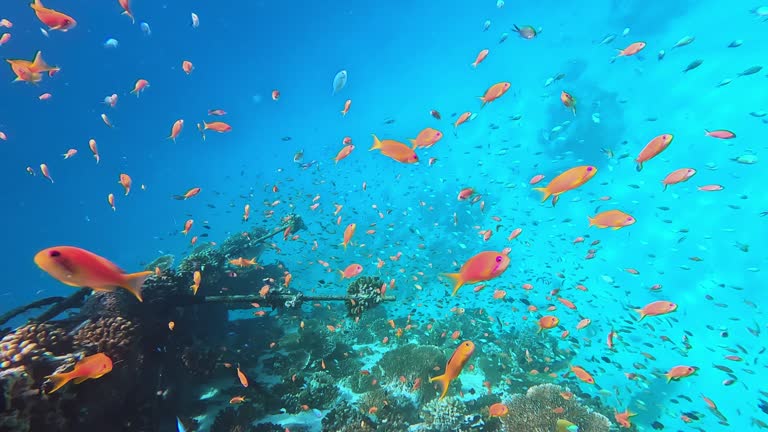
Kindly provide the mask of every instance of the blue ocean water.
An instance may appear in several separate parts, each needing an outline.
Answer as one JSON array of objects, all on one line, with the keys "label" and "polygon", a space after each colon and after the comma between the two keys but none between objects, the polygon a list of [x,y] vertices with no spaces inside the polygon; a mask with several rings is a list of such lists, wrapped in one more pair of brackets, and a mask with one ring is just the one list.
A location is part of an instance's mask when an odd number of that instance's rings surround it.
[{"label": "blue ocean water", "polygon": [[[525,312],[521,297],[545,310],[551,288],[580,305],[576,313],[557,309],[563,328],[578,334],[574,326],[585,317],[593,321],[583,337],[594,340],[592,346],[580,346],[577,359],[613,397],[603,396],[610,406],[640,413],[631,420],[647,431],[658,420],[669,430],[752,430],[768,418],[758,407],[766,363],[763,344],[747,328],[765,330],[763,277],[768,260],[763,162],[768,101],[766,71],[737,76],[768,59],[768,23],[752,2],[679,1],[655,4],[641,1],[511,2],[445,0],[375,2],[132,2],[136,23],[121,14],[119,2],[44,2],[76,18],[79,25],[67,32],[40,33],[41,24],[25,2],[0,5],[0,17],[13,21],[12,39],[0,48],[2,58],[31,60],[37,50],[62,71],[36,85],[9,82],[15,77],[8,66],[2,74],[0,119],[4,205],[0,225],[6,227],[5,284],[0,293],[3,311],[45,296],[73,293],[34,265],[31,257],[46,246],[71,245],[91,250],[132,272],[166,252],[181,258],[191,250],[190,236],[209,233],[197,242],[217,241],[244,229],[242,207],[251,204],[251,221],[269,227],[289,212],[301,213],[308,227],[296,240],[279,243],[260,258],[264,262],[281,260],[292,270],[294,287],[310,292],[321,278],[336,278],[316,262],[326,260],[334,271],[355,262],[364,265],[363,274],[396,280],[399,305],[390,310],[401,319],[415,304],[481,307],[513,326],[530,325],[542,314]],[[450,284],[438,274],[453,271],[479,251],[510,248],[511,266],[493,285],[507,291],[507,302],[495,301],[490,287],[475,294],[468,285],[450,300]],[[371,135],[406,142],[426,126],[441,130],[445,137],[431,148],[417,150],[420,164],[402,164],[370,150]],[[561,196],[556,206],[542,202],[528,180],[543,173],[543,185],[560,173],[577,165],[594,165],[599,171],[590,182]],[[607,366],[591,359],[605,355],[604,335],[638,316],[631,310],[660,299],[678,304],[674,319],[650,317],[624,338]],[[695,376],[677,382],[640,385],[625,379],[642,352],[652,354],[658,370],[685,363],[700,368]],[[589,228],[587,217],[608,209],[623,209],[638,221],[618,231]],[[633,159],[652,138],[665,133],[674,134],[673,144],[638,172]],[[207,132],[204,143],[194,124],[218,119],[206,115],[209,109],[224,109],[231,133]],[[731,426],[725,429],[712,414],[686,425],[682,413],[708,412],[702,394],[714,399]],[[696,169],[695,177],[662,191],[662,178],[679,167]],[[481,109],[478,97],[501,80],[513,84],[505,95]],[[355,247],[346,252],[338,247],[345,225],[356,222]],[[639,54],[610,61],[619,50],[638,40],[648,44]],[[483,195],[484,208],[455,198],[467,186]],[[514,24],[541,28],[537,37],[527,41],[510,30]],[[349,71],[347,86],[334,96],[331,82],[339,70]],[[333,159],[348,135],[356,149],[338,164]],[[562,90],[577,98],[576,116],[559,101]],[[737,138],[726,140],[705,136],[704,130],[732,130]],[[195,186],[203,189],[198,196],[181,202],[170,198]],[[120,172],[130,174],[134,186],[127,197],[118,182]],[[723,386],[728,377],[712,363],[732,366],[737,383]],[[467,110],[478,116],[454,130],[455,116]],[[166,138],[177,119],[186,120],[175,143]],[[139,97],[128,93],[139,78],[151,83]],[[88,150],[89,138],[97,141],[101,160],[97,165]],[[475,69],[470,66],[481,49],[489,49],[489,56]],[[304,168],[292,160],[300,149],[312,167]],[[46,181],[39,172],[40,163],[47,163],[54,183]],[[189,237],[180,233],[187,218],[196,220]],[[593,240],[600,240],[594,259],[584,259]],[[114,109],[103,104],[104,96],[119,95]],[[180,69],[183,59],[195,64],[189,76]],[[704,192],[698,186],[721,184],[723,191]],[[518,226],[524,232],[512,242],[505,239]],[[691,44],[673,48],[685,36],[696,37]],[[341,224],[333,213],[335,204],[343,205]],[[348,98],[353,102],[346,117],[339,113]],[[99,115],[106,113],[115,128],[106,128]],[[106,202],[109,193],[116,195],[116,212]],[[61,157],[70,147],[79,151],[72,159]],[[201,18],[198,28],[191,27],[192,11]],[[120,42],[115,49],[103,46],[110,37]],[[480,230],[493,230],[493,237],[484,242]],[[704,60],[696,69],[683,72],[694,60]],[[686,330],[692,349],[681,348]],[[740,355],[741,363],[723,359],[726,355]],[[142,32],[140,21],[149,24],[152,34]],[[446,311],[429,309],[438,321]],[[530,294],[520,287],[525,283],[535,284]],[[309,210],[316,195],[321,207]],[[377,257],[388,263],[379,271]],[[590,291],[573,290],[579,282]]]}]

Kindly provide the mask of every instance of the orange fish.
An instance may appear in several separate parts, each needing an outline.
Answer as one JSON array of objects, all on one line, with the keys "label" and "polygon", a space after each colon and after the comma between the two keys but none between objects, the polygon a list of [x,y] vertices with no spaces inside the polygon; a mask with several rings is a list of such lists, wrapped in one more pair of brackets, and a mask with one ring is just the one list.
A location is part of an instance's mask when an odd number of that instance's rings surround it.
[{"label": "orange fish", "polygon": [[624,49],[618,49],[619,53],[618,56],[631,56],[636,54],[646,47],[646,42],[636,42],[631,44]]},{"label": "orange fish", "polygon": [[484,95],[479,98],[482,102],[481,108],[485,106],[488,103],[492,102],[500,97],[508,91],[512,84],[508,82],[502,82],[495,84],[488,88]]},{"label": "orange fish", "polygon": [[18,59],[14,60],[10,59],[5,60],[10,64],[12,70],[16,76],[13,82],[24,81],[30,83],[36,83],[42,81],[42,74],[46,72],[51,76],[60,70],[58,67],[52,67],[48,65],[42,57],[41,51],[38,51],[32,61]]},{"label": "orange fish", "polygon": [[493,279],[499,276],[506,270],[510,263],[510,258],[505,254],[493,251],[485,251],[477,254],[465,262],[458,273],[446,273],[442,275],[452,278],[455,282],[452,296],[455,296],[459,288],[466,283],[472,284]]},{"label": "orange fish", "polygon": [[48,168],[47,164],[43,163],[40,166],[40,168],[42,175],[52,183],[54,183],[54,182],[50,174],[49,168]]},{"label": "orange fish", "polygon": [[442,385],[442,392],[439,399],[443,399],[447,393],[450,384],[453,379],[457,378],[461,371],[472,355],[475,349],[475,344],[470,341],[463,341],[456,349],[448,361],[446,365],[444,374],[430,378],[429,383],[436,381]]},{"label": "orange fish", "polygon": [[695,373],[698,368],[690,366],[675,366],[670,369],[665,375],[667,378],[667,384],[672,380],[678,380],[681,378],[687,377]]},{"label": "orange fish", "polygon": [[247,203],[244,207],[244,213],[242,218],[244,222],[247,222],[249,218],[250,214],[250,205],[248,204]]},{"label": "orange fish", "polygon": [[577,325],[576,328],[579,330],[585,328],[591,324],[591,320],[587,318],[584,318],[586,319],[582,319]]},{"label": "orange fish", "polygon": [[193,71],[194,67],[193,63],[187,60],[184,60],[182,63],[182,69],[188,76]]},{"label": "orange fish", "polygon": [[171,139],[175,144],[175,141],[177,137],[182,130],[184,124],[184,120],[182,119],[178,119],[180,120],[175,121],[172,127],[171,133],[168,139]]},{"label": "orange fish", "polygon": [[193,225],[194,221],[193,219],[190,219],[185,222],[184,228],[182,231],[183,234],[186,235],[188,234],[190,230]]},{"label": "orange fish", "polygon": [[612,228],[616,230],[633,224],[637,221],[630,215],[618,210],[609,210],[588,218],[590,223],[589,226],[595,226],[599,228]]},{"label": "orange fish", "polygon": [[129,93],[134,93],[138,98],[140,94],[140,93],[144,91],[145,88],[149,87],[149,83],[147,80],[143,79],[138,79],[136,83],[135,84],[134,89]]},{"label": "orange fish", "polygon": [[591,374],[582,368],[578,366],[571,366],[570,371],[572,372],[582,381],[589,384],[595,384],[595,381]]},{"label": "orange fish", "polygon": [[239,267],[243,267],[256,266],[257,264],[256,259],[255,257],[249,260],[242,257],[238,257],[240,258],[230,260],[229,263],[232,265]]},{"label": "orange fish", "polygon": [[454,133],[456,133],[456,128],[460,125],[468,121],[472,114],[471,112],[463,112],[458,118],[454,124]]},{"label": "orange fish", "polygon": [[509,410],[507,406],[501,403],[495,403],[489,407],[489,413],[490,417],[502,417],[508,414]]},{"label": "orange fish", "polygon": [[193,293],[195,296],[200,287],[201,279],[201,275],[200,271],[195,271],[193,275],[193,285],[190,286],[190,289],[192,289]]},{"label": "orange fish", "polygon": [[116,211],[115,204],[115,199],[114,194],[110,193],[107,198],[108,198],[108,203],[111,207],[113,211]]},{"label": "orange fish", "polygon": [[634,310],[640,314],[640,320],[647,316],[655,316],[662,315],[673,312],[679,307],[674,303],[667,301],[656,301],[651,303],[650,303],[640,309],[636,309]]},{"label": "orange fish", "polygon": [[69,372],[60,373],[44,377],[49,380],[54,386],[45,394],[50,394],[56,391],[65,385],[70,381],[74,380],[75,384],[79,384],[88,379],[97,379],[112,371],[113,364],[111,359],[103,353],[98,353],[84,358],[76,363],[73,370]]},{"label": "orange fish", "polygon": [[394,140],[388,140],[380,141],[374,133],[373,137],[374,141],[373,145],[369,150],[369,151],[378,149],[383,154],[398,162],[411,164],[419,161],[418,157],[415,153],[414,150],[405,144]]},{"label": "orange fish", "polygon": [[206,130],[212,130],[219,133],[226,133],[231,131],[232,127],[228,124],[224,122],[216,121],[210,123],[203,121],[203,125],[201,131],[202,132]]},{"label": "orange fish", "polygon": [[149,271],[127,274],[111,262],[102,257],[80,248],[68,246],[59,246],[42,250],[35,255],[34,261],[39,267],[64,284],[77,287],[88,287],[96,291],[113,292],[116,287],[124,288],[133,294],[139,301],[143,301],[141,294],[141,287],[147,277],[154,272]]},{"label": "orange fish", "polygon": [[548,330],[557,327],[559,324],[559,320],[556,316],[548,315],[549,316],[544,316],[540,318],[537,324],[539,328],[537,334],[543,330]]},{"label": "orange fish", "polygon": [[185,192],[183,195],[174,195],[173,198],[177,200],[185,200],[193,197],[199,194],[202,188],[198,187],[194,187]]},{"label": "orange fish", "polygon": [[68,149],[66,153],[61,156],[63,156],[65,160],[70,158],[77,154],[78,151],[75,149]]},{"label": "orange fish", "polygon": [[615,420],[621,427],[625,428],[629,428],[633,425],[631,425],[630,417],[638,415],[629,411],[627,408],[624,412],[615,411]]},{"label": "orange fish", "polygon": [[92,152],[97,164],[98,164],[100,160],[100,156],[99,155],[96,141],[94,139],[90,139],[89,142],[89,147]]},{"label": "orange fish", "polygon": [[363,267],[361,265],[357,264],[349,264],[351,265],[347,266],[345,270],[339,270],[342,279],[351,278],[359,274],[363,271]]},{"label": "orange fish", "polygon": [[65,14],[49,8],[44,7],[44,6],[40,0],[36,0],[29,6],[34,10],[37,17],[41,22],[49,27],[49,30],[57,30],[65,32],[75,27],[77,23],[73,18]]},{"label": "orange fish", "polygon": [[674,138],[673,134],[662,134],[652,139],[642,150],[635,161],[637,163],[636,170],[641,171],[644,163],[656,156],[666,149],[670,145]]},{"label": "orange fish", "polygon": [[119,177],[119,179],[118,183],[122,185],[124,187],[126,197],[129,193],[131,188],[132,182],[132,180],[130,176],[126,174],[122,173],[121,173]]},{"label": "orange fish", "polygon": [[691,168],[682,168],[674,171],[667,175],[662,182],[664,185],[664,190],[666,190],[668,185],[676,184],[687,181],[696,174],[696,170]]},{"label": "orange fish", "polygon": [[231,398],[229,402],[231,404],[240,404],[246,401],[246,398],[243,396],[235,396]]},{"label": "orange fish", "polygon": [[355,146],[350,144],[343,147],[342,148],[337,154],[334,158],[335,163],[337,163],[342,160],[349,156],[351,153],[355,148]]},{"label": "orange fish", "polygon": [[487,49],[483,49],[483,50],[479,52],[477,56],[475,61],[470,65],[474,68],[475,68],[486,58],[489,52],[489,50]]},{"label": "orange fish", "polygon": [[339,244],[343,246],[344,246],[345,251],[347,247],[356,230],[356,224],[354,223],[350,223],[346,228],[344,232],[343,238],[343,242]]},{"label": "orange fish", "polygon": [[576,99],[570,94],[568,92],[562,91],[560,97],[561,100],[564,105],[572,110],[574,117],[576,114]]},{"label": "orange fish", "polygon": [[124,12],[121,13],[121,15],[125,15],[129,17],[132,21],[132,23],[136,23],[130,7],[130,0],[119,0],[119,5],[123,8]]},{"label": "orange fish", "polygon": [[420,132],[415,139],[410,140],[413,145],[413,149],[420,148],[427,148],[432,146],[440,140],[443,136],[442,132],[432,128],[427,127]]},{"label": "orange fish", "polygon": [[276,89],[272,91],[271,96],[273,101],[278,101],[280,97],[281,94],[279,90]]},{"label": "orange fish", "polygon": [[349,100],[346,100],[343,110],[342,109],[341,113],[345,117],[348,112],[350,108],[351,104],[351,99],[347,99]]},{"label": "orange fish", "polygon": [[239,380],[243,387],[247,388],[249,384],[248,385],[248,380],[246,376],[241,370],[239,364],[237,366],[237,375],[239,379]]},{"label": "orange fish", "polygon": [[533,189],[543,193],[542,202],[546,201],[550,196],[554,196],[552,204],[556,205],[559,195],[565,192],[575,189],[589,181],[597,173],[597,168],[593,166],[577,166],[562,173],[549,182],[547,186]]}]

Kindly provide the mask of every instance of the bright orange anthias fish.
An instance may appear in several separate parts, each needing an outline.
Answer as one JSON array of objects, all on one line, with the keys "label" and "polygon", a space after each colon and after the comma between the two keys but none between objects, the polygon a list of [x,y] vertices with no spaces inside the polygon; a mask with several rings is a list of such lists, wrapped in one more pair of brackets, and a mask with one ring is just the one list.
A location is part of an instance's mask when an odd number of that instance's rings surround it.
[{"label": "bright orange anthias fish", "polygon": [[458,377],[466,363],[468,362],[475,350],[475,344],[470,341],[464,341],[456,349],[448,361],[443,375],[430,378],[429,383],[436,381],[442,385],[442,392],[439,399],[443,399],[446,395],[450,384],[452,380]]},{"label": "bright orange anthias fish", "polygon": [[151,275],[153,271],[146,271],[128,274],[123,271],[113,263],[106,259],[84,249],[68,246],[58,246],[45,249],[37,253],[34,258],[34,262],[43,270],[59,281],[67,285],[84,288],[90,288],[96,291],[109,292],[114,292],[116,287],[124,288],[133,294],[139,301],[143,301],[141,293],[141,288],[146,278]]},{"label": "bright orange anthias fish", "polygon": [[574,117],[576,114],[576,99],[569,93],[565,91],[562,91],[560,97],[561,101],[566,107],[571,109],[573,113]]},{"label": "bright orange anthias fish", "polygon": [[491,280],[501,275],[508,267],[510,263],[510,259],[507,254],[501,252],[489,251],[479,253],[471,258],[463,265],[458,273],[447,273],[442,275],[452,278],[455,282],[452,296],[455,296],[459,288],[465,284],[473,284],[478,282]]},{"label": "bright orange anthias fish", "polygon": [[106,355],[102,353],[98,353],[87,357],[77,362],[73,370],[69,372],[61,373],[45,377],[50,380],[53,385],[51,389],[45,393],[50,394],[56,391],[74,379],[75,384],[79,384],[88,379],[96,379],[101,377],[112,371],[113,363],[111,359]]},{"label": "bright orange anthias fish", "polygon": [[51,76],[61,70],[57,67],[52,67],[47,64],[42,57],[41,51],[38,51],[32,61],[18,59],[14,60],[10,59],[5,59],[10,65],[12,70],[16,76],[16,79],[12,82],[17,82],[22,81],[30,83],[37,83],[42,81],[42,74],[46,72]]},{"label": "bright orange anthias fish", "polygon": [[411,164],[419,161],[418,157],[412,148],[403,143],[393,140],[386,139],[382,141],[377,138],[376,135],[373,135],[374,143],[372,147],[368,150],[380,150],[382,154],[391,158],[392,159],[401,163]]},{"label": "bright orange anthias fish", "polygon": [[555,206],[559,198],[559,194],[575,189],[589,181],[597,173],[597,168],[593,166],[579,166],[570,169],[555,177],[547,186],[533,189],[543,193],[542,202],[547,200],[551,196],[553,196],[552,204]]},{"label": "bright orange anthias fish", "polygon": [[641,171],[644,163],[655,157],[663,151],[670,145],[674,138],[673,134],[662,134],[652,139],[642,150],[635,161],[637,163],[636,170]]},{"label": "bright orange anthias fish", "polygon": [[36,15],[41,22],[49,27],[49,30],[57,30],[65,32],[70,29],[74,28],[78,23],[71,17],[61,12],[45,7],[40,0],[36,0],[32,3],[30,3],[30,7],[34,10]]}]

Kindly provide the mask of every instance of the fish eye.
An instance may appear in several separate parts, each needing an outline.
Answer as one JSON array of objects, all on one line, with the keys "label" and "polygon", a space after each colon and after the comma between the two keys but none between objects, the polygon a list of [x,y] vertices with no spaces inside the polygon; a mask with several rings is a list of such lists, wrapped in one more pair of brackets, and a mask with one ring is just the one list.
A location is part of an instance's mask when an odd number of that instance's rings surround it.
[{"label": "fish eye", "polygon": [[57,257],[61,256],[61,253],[57,250],[53,250],[49,252],[49,256],[53,258],[57,258]]},{"label": "fish eye", "polygon": [[497,256],[496,258],[496,262],[499,263],[502,261],[502,257],[501,256]]},{"label": "fish eye", "polygon": [[593,167],[589,166],[588,168],[587,166],[587,171],[589,172],[593,170]]}]

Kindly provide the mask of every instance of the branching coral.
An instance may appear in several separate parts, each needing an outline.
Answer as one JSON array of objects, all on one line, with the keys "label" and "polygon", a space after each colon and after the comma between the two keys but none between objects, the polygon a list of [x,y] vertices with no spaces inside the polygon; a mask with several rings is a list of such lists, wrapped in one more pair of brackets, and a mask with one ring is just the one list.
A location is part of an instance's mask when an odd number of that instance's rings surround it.
[{"label": "branching coral", "polygon": [[429,378],[435,374],[434,367],[445,365],[446,357],[440,348],[433,346],[420,346],[413,344],[407,344],[386,353],[377,364],[375,371],[381,370],[383,373],[382,380],[386,380],[399,379],[402,375],[410,382],[421,379],[421,394],[424,399],[432,398],[436,393],[433,385],[428,384]]},{"label": "branching coral", "polygon": [[[530,388],[525,395],[515,395],[506,404],[510,413],[502,418],[503,430],[507,432],[517,432],[521,431],[534,432],[550,432],[554,430],[558,419],[565,419],[578,426],[580,432],[608,432],[610,428],[610,421],[604,416],[583,405],[573,397],[566,399],[560,394],[569,391],[565,388],[551,384],[543,384]],[[563,408],[562,412],[554,413],[555,408]]]},{"label": "branching coral", "polygon": [[459,429],[465,419],[465,407],[462,401],[452,397],[441,400],[435,398],[423,406],[421,413],[422,418],[427,431],[434,432],[452,431]]}]

